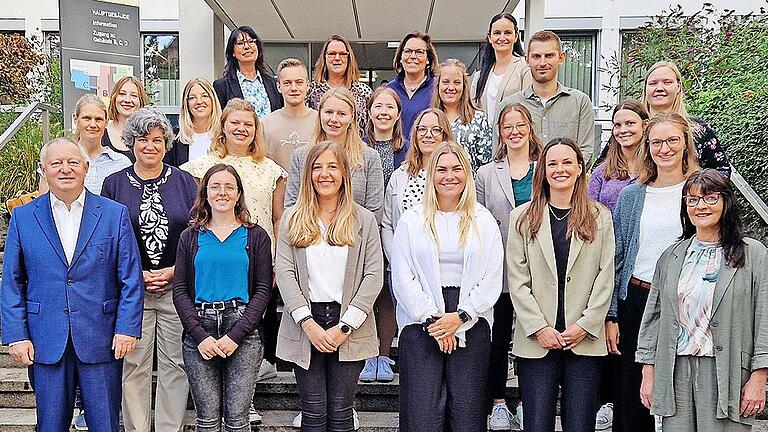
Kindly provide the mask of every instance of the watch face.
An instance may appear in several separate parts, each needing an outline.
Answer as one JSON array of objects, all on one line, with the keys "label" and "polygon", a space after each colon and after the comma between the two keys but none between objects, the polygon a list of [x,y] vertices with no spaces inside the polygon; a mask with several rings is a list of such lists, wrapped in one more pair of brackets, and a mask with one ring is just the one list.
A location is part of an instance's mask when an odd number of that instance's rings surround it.
[{"label": "watch face", "polygon": [[351,330],[350,326],[346,325],[341,325],[340,328],[341,332],[345,334],[347,334],[351,333]]}]

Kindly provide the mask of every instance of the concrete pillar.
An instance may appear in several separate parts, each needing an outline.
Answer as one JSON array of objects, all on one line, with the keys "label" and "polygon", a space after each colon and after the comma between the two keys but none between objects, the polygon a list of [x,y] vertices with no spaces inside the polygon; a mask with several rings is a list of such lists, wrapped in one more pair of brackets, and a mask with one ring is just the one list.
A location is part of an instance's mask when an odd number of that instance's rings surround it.
[{"label": "concrete pillar", "polygon": [[536,32],[545,29],[545,0],[525,0],[525,9],[524,32],[525,38],[528,38]]},{"label": "concrete pillar", "polygon": [[225,55],[224,27],[223,23],[213,12],[204,0],[178,0],[179,8],[179,34],[180,72],[181,88],[185,85],[188,80],[198,77],[202,77],[212,81],[221,76],[223,70]]}]

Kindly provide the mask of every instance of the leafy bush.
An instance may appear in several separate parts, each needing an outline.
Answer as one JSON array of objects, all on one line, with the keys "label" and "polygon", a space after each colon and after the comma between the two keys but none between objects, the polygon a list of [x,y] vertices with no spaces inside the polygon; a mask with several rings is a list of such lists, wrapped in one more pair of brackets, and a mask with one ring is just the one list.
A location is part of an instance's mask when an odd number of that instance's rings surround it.
[{"label": "leafy bush", "polygon": [[45,56],[35,49],[35,40],[29,40],[20,34],[0,34],[0,104],[20,103],[27,100],[34,91],[33,87],[29,85],[31,76],[35,74],[44,63]]},{"label": "leafy bush", "polygon": [[[732,10],[717,10],[709,3],[704,3],[701,10],[687,17],[679,5],[653,18],[636,32],[626,35],[624,51],[608,60],[607,65],[611,78],[608,89],[617,95],[639,98],[642,91],[642,78],[649,66],[658,61],[667,60],[675,62],[681,70],[685,89],[686,107],[690,113],[707,121],[715,130],[731,162],[763,199],[768,201],[768,177],[764,174],[768,161],[768,98],[768,18],[763,7],[756,13],[738,15]],[[768,227],[746,201],[742,201],[748,223],[753,235],[768,240]]]}]

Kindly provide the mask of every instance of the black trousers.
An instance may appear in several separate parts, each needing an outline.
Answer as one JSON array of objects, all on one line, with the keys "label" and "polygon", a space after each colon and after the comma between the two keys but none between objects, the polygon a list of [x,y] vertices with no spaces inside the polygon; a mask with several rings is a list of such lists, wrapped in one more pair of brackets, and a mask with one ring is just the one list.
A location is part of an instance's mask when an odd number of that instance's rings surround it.
[{"label": "black trousers", "polygon": [[514,320],[514,311],[509,293],[502,293],[494,306],[490,358],[489,375],[488,380],[491,399],[504,399],[506,392],[506,386],[509,362],[509,348],[512,336]]},{"label": "black trousers", "polygon": [[561,416],[563,431],[572,432],[593,432],[598,404],[602,357],[584,356],[575,354],[571,351],[551,350],[545,357],[536,359],[517,357],[518,379],[523,407],[524,427],[526,432],[554,432],[558,391],[562,387]]},{"label": "black trousers", "polygon": [[[487,382],[490,351],[490,327],[484,319],[480,319],[466,334],[466,348],[459,348],[450,354],[441,352],[437,342],[418,324],[408,325],[402,331],[399,338],[400,374],[400,412],[399,431],[404,432],[487,432],[485,404],[487,400]],[[456,311],[459,289],[443,289],[447,312]]]},{"label": "black trousers", "polygon": [[276,349],[279,326],[279,319],[277,311],[280,298],[279,290],[274,287],[270,301],[268,304],[263,317],[262,324],[263,332],[262,337],[264,345],[264,359],[273,364],[275,364],[277,360],[276,355]]},{"label": "black trousers", "polygon": [[[310,369],[305,370],[298,366],[294,367],[302,410],[301,432],[353,432],[353,409],[358,379],[364,365],[364,361],[340,361],[338,351],[331,353],[322,353],[311,347]],[[323,328],[327,329],[339,323],[341,306],[337,303],[311,303],[312,318]]]},{"label": "black trousers", "polygon": [[619,348],[621,353],[620,360],[620,367],[621,371],[617,397],[614,403],[614,415],[613,432],[655,432],[654,418],[641,402],[639,392],[642,379],[642,365],[635,362],[635,355],[640,324],[649,293],[647,289],[631,284],[628,287],[627,299],[618,301],[618,317],[620,333]]}]

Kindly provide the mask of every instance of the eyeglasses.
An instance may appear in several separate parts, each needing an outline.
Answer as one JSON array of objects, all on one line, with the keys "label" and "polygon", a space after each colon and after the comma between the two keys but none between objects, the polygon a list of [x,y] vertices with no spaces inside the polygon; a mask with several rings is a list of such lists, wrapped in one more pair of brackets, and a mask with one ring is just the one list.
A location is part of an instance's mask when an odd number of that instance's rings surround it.
[{"label": "eyeglasses", "polygon": [[187,97],[187,101],[190,102],[202,101],[209,100],[211,99],[209,95],[207,94],[204,94],[200,95],[191,95]]},{"label": "eyeglasses", "polygon": [[339,58],[344,59],[348,57],[350,53],[348,52],[326,52],[326,57],[330,58],[334,58],[338,56]]},{"label": "eyeglasses", "polygon": [[442,127],[436,126],[429,128],[425,126],[420,125],[416,127],[417,136],[424,137],[429,132],[432,137],[440,136],[444,133],[444,129]]},{"label": "eyeglasses", "polygon": [[695,207],[703,200],[705,204],[710,205],[716,205],[720,198],[720,193],[713,193],[705,196],[699,196],[687,195],[683,197],[685,203],[687,207]]},{"label": "eyeglasses", "polygon": [[248,46],[253,47],[257,45],[257,41],[255,39],[251,39],[249,40],[240,40],[235,42],[235,45],[241,48],[245,46],[246,45],[250,45]]},{"label": "eyeglasses", "polygon": [[235,185],[227,184],[225,185],[213,184],[207,186],[207,190],[214,193],[218,193],[223,189],[226,193],[231,194],[237,191],[237,187]]},{"label": "eyeglasses", "polygon": [[402,52],[403,57],[406,58],[410,57],[414,54],[417,58],[421,58],[425,56],[427,52],[425,49],[404,49]]},{"label": "eyeglasses", "polygon": [[512,125],[508,124],[504,124],[501,129],[505,132],[511,132],[515,130],[519,131],[520,133],[524,133],[528,131],[530,127],[527,123],[518,123],[520,124]]},{"label": "eyeglasses", "polygon": [[666,143],[668,147],[673,150],[680,148],[683,138],[678,136],[673,136],[666,139],[659,139],[649,140],[649,143],[652,148],[661,149],[662,145]]}]

